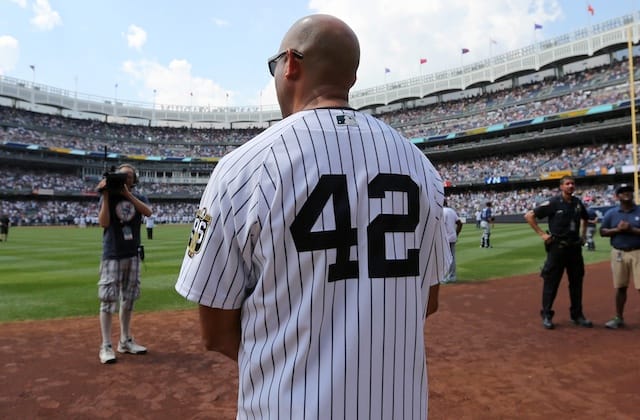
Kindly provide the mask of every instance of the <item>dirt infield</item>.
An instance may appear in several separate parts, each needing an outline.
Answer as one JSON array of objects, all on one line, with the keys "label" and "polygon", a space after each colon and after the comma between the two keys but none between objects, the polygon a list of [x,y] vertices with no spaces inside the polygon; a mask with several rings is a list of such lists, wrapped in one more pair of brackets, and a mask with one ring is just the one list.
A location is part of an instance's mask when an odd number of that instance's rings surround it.
[{"label": "dirt infield", "polygon": [[[613,313],[613,296],[608,263],[588,266],[585,282],[585,312],[597,325],[592,329],[582,329],[569,324],[566,278],[555,303],[557,330],[543,331],[538,314],[541,288],[539,276],[516,277],[475,284],[456,284],[442,286],[440,310],[427,322],[426,332],[430,383],[430,419],[488,419],[539,418],[576,419],[592,418],[637,419],[640,405],[640,366],[637,356],[640,339],[640,295],[630,292],[626,314],[627,328],[616,331],[606,330],[602,325]],[[196,311],[135,314],[133,327],[139,341],[150,348],[145,356],[120,355],[115,365],[101,365],[98,360],[99,329],[97,317],[49,321],[0,324],[0,418],[37,418],[82,419],[97,418],[144,419],[235,419],[237,371],[234,363],[219,355],[205,352],[200,345]]]}]

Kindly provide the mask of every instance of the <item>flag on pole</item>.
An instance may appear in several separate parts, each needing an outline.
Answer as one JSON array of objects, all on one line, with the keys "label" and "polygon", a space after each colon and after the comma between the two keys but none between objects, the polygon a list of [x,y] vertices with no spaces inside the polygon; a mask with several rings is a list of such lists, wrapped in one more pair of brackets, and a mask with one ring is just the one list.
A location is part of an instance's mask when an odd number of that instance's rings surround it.
[{"label": "flag on pole", "polygon": [[420,58],[420,64],[424,64],[427,63],[427,59],[425,58]]},{"label": "flag on pole", "polygon": [[542,29],[544,27],[540,24],[534,23],[534,30]]},{"label": "flag on pole", "polygon": [[389,73],[392,71],[388,68],[385,68],[385,74]]},{"label": "flag on pole", "polygon": [[465,54],[470,52],[471,51],[467,48],[462,48],[461,51],[462,54]]},{"label": "flag on pole", "polygon": [[495,45],[496,43],[497,45],[497,41],[491,38],[490,39],[490,43]]},{"label": "flag on pole", "polygon": [[31,65],[29,66],[32,71],[35,71],[35,65]]},{"label": "flag on pole", "polygon": [[595,11],[591,4],[588,4],[587,10],[592,16],[594,15]]}]

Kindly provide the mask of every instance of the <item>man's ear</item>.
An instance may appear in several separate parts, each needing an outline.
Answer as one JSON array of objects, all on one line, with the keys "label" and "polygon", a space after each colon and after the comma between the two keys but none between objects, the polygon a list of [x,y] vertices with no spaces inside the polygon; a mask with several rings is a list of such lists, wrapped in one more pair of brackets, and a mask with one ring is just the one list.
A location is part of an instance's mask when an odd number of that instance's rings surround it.
[{"label": "man's ear", "polygon": [[289,80],[298,80],[302,73],[302,65],[299,59],[294,55],[292,50],[288,48],[286,55],[286,59],[284,73],[284,77]]}]

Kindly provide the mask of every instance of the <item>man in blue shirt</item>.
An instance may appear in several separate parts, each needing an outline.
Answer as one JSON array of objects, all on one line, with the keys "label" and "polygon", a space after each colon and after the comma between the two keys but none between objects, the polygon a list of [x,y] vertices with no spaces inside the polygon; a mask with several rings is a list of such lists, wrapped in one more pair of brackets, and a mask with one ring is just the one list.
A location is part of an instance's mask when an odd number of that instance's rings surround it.
[{"label": "man in blue shirt", "polygon": [[616,196],[621,204],[607,211],[602,221],[600,232],[601,236],[610,237],[611,249],[611,264],[614,288],[616,289],[616,316],[605,324],[606,328],[615,329],[624,326],[623,313],[627,297],[627,289],[632,277],[636,288],[640,293],[640,207],[636,206],[633,199],[633,186],[622,183],[616,190]]}]

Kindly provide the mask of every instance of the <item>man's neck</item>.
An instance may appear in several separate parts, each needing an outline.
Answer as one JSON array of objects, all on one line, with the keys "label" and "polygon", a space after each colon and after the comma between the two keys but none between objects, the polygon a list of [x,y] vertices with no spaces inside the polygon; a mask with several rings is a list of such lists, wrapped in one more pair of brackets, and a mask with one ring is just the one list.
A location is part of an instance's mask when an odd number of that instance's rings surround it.
[{"label": "man's neck", "polygon": [[633,201],[622,201],[621,200],[620,205],[621,210],[626,211],[624,212],[632,210],[635,206]]}]

